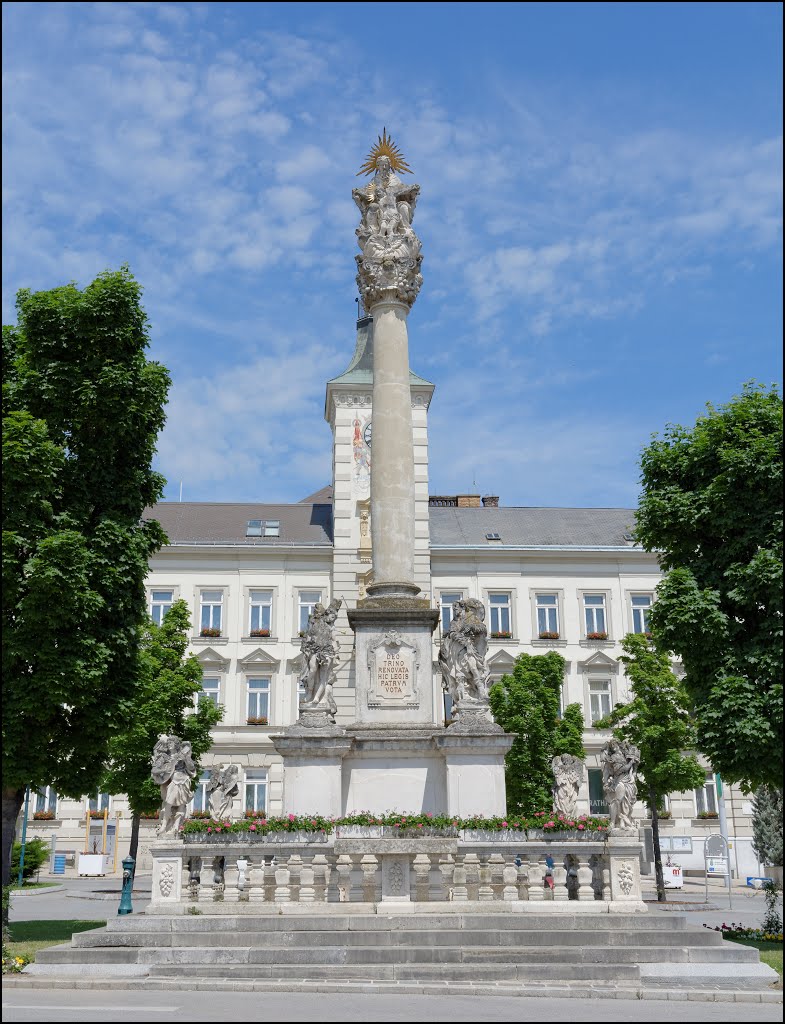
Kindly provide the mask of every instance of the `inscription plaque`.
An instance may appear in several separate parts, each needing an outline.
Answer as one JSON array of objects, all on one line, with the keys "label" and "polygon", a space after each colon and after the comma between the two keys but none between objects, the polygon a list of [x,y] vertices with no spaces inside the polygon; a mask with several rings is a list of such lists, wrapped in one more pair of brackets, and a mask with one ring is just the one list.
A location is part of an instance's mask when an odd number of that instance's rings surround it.
[{"label": "inscription plaque", "polygon": [[390,631],[381,637],[369,648],[368,663],[370,674],[370,685],[368,697],[368,708],[419,708],[416,683],[416,677],[418,664],[416,648],[395,631]]}]

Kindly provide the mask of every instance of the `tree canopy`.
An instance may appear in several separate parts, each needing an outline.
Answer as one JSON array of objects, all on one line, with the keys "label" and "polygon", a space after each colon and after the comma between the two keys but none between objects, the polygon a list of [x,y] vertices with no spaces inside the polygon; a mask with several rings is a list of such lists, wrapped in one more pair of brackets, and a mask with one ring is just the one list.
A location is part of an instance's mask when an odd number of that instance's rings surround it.
[{"label": "tree canopy", "polygon": [[165,480],[151,469],[157,436],[163,424],[169,377],[165,367],[147,360],[147,318],[140,304],[140,287],[127,268],[103,273],[82,291],[72,284],[36,293],[24,290],[17,295],[18,325],[3,329],[3,735],[3,872],[7,876],[14,824],[26,786],[52,785],[63,795],[78,796],[98,786],[111,736],[122,726],[117,710],[132,696],[139,677],[138,630],[146,615],[144,583],[150,557],[166,539],[157,521],[142,521],[142,511],[160,498]]},{"label": "tree canopy", "polygon": [[[174,734],[191,744],[193,758],[198,770],[200,757],[211,747],[210,729],[223,717],[223,707],[205,699],[195,706],[195,697],[199,693],[202,674],[201,664],[195,655],[186,655],[189,638],[190,617],[187,602],[180,600],[173,604],[159,627],[149,617],[140,632],[140,654],[138,684],[131,699],[124,702],[118,712],[123,724],[122,731],[113,736],[109,744],[107,769],[101,781],[101,791],[127,794],[136,825],[140,815],[157,811],[161,804],[160,788],[151,779],[151,759],[154,746],[160,734]],[[136,857],[137,824],[132,837],[130,855]]]},{"label": "tree canopy", "polygon": [[679,655],[686,671],[685,683],[696,712],[699,746],[726,780],[749,788],[765,783],[781,785],[783,767],[782,700],[782,400],[776,388],[747,384],[741,394],[720,408],[709,407],[692,429],[672,425],[644,449],[641,462],[643,491],[638,510],[636,536],[647,550],[657,551],[666,574],[658,589],[650,620],[663,646]]},{"label": "tree canopy", "polygon": [[628,703],[617,705],[609,715],[595,724],[601,728],[613,728],[617,738],[630,741],[639,748],[641,755],[639,770],[654,826],[655,871],[659,899],[665,899],[659,843],[658,814],[666,794],[691,790],[704,784],[706,772],[694,755],[686,752],[695,749],[696,735],[690,709],[690,702],[683,683],[672,673],[669,656],[657,650],[653,642],[644,634],[627,634],[620,643],[625,653],[619,659],[626,667],[632,698]]},{"label": "tree canopy", "polygon": [[490,690],[490,706],[496,722],[507,732],[518,734],[505,759],[505,770],[508,813],[532,814],[551,808],[553,776],[551,762],[556,754],[569,753],[579,757],[586,756],[582,745],[583,717],[580,704],[569,705],[560,717],[560,696],[564,679],[565,662],[561,655],[554,651],[541,655],[522,654],[517,658],[511,675],[506,675]]}]

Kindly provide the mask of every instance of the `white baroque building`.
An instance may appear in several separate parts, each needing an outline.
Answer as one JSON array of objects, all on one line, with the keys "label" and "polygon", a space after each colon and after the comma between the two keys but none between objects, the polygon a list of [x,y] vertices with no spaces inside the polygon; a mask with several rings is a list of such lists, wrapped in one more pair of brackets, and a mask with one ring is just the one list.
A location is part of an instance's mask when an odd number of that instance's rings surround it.
[{"label": "white baroque building", "polygon": [[[175,599],[184,598],[192,610],[191,648],[204,667],[201,699],[218,701],[226,709],[202,769],[223,761],[241,765],[241,792],[234,811],[239,817],[246,809],[282,812],[282,767],[268,736],[297,720],[300,634],[315,603],[341,597],[341,662],[334,693],[340,725],[355,720],[353,639],[345,611],[363,596],[371,571],[370,488],[373,322],[368,315],[358,321],[356,351],[345,373],[327,383],[325,415],[333,436],[333,482],[296,504],[209,502],[160,503],[149,514],[161,522],[170,542],[151,561],[148,588],[149,611],[158,622]],[[509,672],[518,654],[558,650],[567,661],[561,704],[579,703],[583,709],[588,772],[581,798],[583,812],[604,813],[599,754],[608,734],[590,725],[629,697],[619,642],[626,632],[644,632],[660,573],[656,558],[631,542],[634,509],[504,508],[497,497],[429,495],[428,412],[435,386],[412,373],[411,388],[415,466],[416,547],[415,574],[423,595],[441,608],[442,629],[448,628],[452,602],[462,597],[480,598],[485,604],[489,631],[489,662],[493,680]],[[129,805],[122,795],[96,794],[81,801],[60,799],[47,788],[33,795],[28,833],[50,839],[65,856],[66,874],[77,872],[79,851],[105,848],[110,855],[106,870],[120,870],[130,835]],[[705,786],[695,792],[670,795],[670,819],[661,822],[664,849],[688,872],[703,873],[703,840],[718,829],[717,813],[718,795],[714,776],[707,765]],[[751,848],[750,800],[732,787],[725,792],[732,867],[738,877],[760,872]],[[156,822],[142,822],[140,870],[150,867],[147,852]],[[195,793],[194,810],[206,809],[204,779]],[[437,690],[433,693],[438,714],[450,715]],[[106,809],[106,819],[88,818],[88,812]],[[645,806],[638,804],[642,829],[647,825]],[[440,637],[438,629],[432,641],[435,664]],[[399,809],[391,792],[389,809]]]}]

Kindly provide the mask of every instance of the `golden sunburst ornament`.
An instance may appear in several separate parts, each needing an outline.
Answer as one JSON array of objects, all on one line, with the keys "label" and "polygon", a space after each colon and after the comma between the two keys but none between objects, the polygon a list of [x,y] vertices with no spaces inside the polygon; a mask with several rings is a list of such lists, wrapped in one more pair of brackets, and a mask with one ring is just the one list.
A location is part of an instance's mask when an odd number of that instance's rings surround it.
[{"label": "golden sunburst ornament", "polygon": [[383,133],[370,151],[365,162],[356,176],[373,174],[376,170],[376,161],[381,156],[388,156],[392,172],[413,173],[404,158],[398,147],[386,133],[386,128],[383,128]]}]

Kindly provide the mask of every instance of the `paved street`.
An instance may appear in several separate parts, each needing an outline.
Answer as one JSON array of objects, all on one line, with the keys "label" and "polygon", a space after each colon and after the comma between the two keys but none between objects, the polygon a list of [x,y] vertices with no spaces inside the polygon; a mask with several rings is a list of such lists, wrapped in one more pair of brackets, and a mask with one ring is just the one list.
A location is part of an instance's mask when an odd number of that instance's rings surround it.
[{"label": "paved street", "polygon": [[598,1019],[617,1022],[662,1021],[665,1016],[670,1024],[677,1022],[765,1022],[782,1020],[782,1005],[725,1003],[513,998],[508,997],[418,996],[335,994],[197,992],[73,991],[14,990],[3,995],[3,1020],[8,1022],[45,1021],[103,1022],[108,1021],[215,1021],[285,1021],[289,1022],[396,1021],[525,1021]]}]

